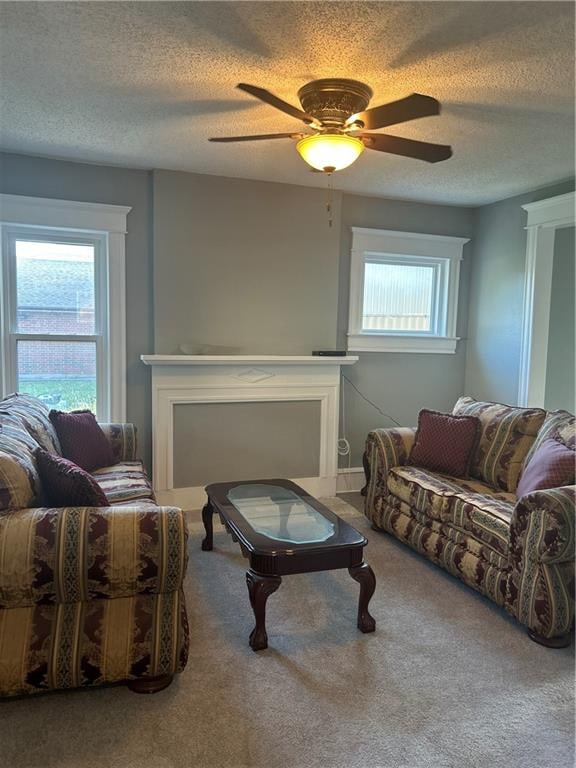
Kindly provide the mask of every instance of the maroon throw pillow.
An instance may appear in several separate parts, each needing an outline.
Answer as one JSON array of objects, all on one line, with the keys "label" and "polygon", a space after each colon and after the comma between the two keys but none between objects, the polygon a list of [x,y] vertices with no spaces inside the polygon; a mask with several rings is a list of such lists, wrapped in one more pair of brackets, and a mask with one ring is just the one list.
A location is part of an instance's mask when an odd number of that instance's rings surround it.
[{"label": "maroon throw pillow", "polygon": [[479,438],[481,425],[478,417],[455,415],[422,409],[419,414],[415,440],[409,459],[410,464],[457,477],[466,477]]},{"label": "maroon throw pillow", "polygon": [[544,439],[540,446],[534,453],[523,470],[516,490],[516,494],[518,498],[534,491],[575,484],[576,467],[575,463],[576,453],[562,443],[552,438]]},{"label": "maroon throw pillow", "polygon": [[97,507],[110,506],[106,496],[92,476],[69,460],[39,448],[34,453],[38,470],[44,491],[47,506],[66,507],[86,506]]},{"label": "maroon throw pillow", "polygon": [[91,411],[75,411],[70,413],[51,410],[49,414],[50,420],[54,426],[61,445],[62,455],[86,471],[91,471],[95,469],[116,464],[117,462],[113,454],[112,447]]}]

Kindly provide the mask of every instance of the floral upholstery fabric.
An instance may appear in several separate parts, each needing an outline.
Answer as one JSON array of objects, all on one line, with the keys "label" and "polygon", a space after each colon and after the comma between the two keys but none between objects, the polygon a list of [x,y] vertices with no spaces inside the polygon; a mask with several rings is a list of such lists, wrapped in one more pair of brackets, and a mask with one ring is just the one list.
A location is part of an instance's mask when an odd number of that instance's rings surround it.
[{"label": "floral upholstery fabric", "polygon": [[114,508],[133,507],[137,505],[138,509],[156,509],[158,505],[155,499],[149,498],[142,498],[137,500],[137,503],[133,500],[121,501],[114,501]]},{"label": "floral upholstery fabric", "polygon": [[543,637],[554,638],[568,633],[574,622],[574,562],[575,488],[569,487],[534,492],[518,500],[513,493],[496,490],[485,482],[439,475],[406,465],[410,439],[406,430],[374,430],[367,437],[364,462],[367,477],[365,513],[375,526],[389,532],[504,608],[518,620]]},{"label": "floral upholstery fabric", "polygon": [[125,423],[99,423],[100,427],[106,436],[112,447],[113,456],[117,462],[129,461],[133,461],[137,459],[137,433],[133,424]]},{"label": "floral upholstery fabric", "polygon": [[173,674],[182,671],[186,665],[188,653],[188,627],[183,592],[179,590],[174,592],[126,597],[119,599],[39,605],[0,611],[0,697],[35,693],[48,690],[92,686],[142,678]]},{"label": "floral upholstery fabric", "polygon": [[370,432],[367,437],[366,448],[363,457],[363,462],[367,483],[362,493],[366,493],[369,488],[386,482],[386,478],[389,468],[406,464],[415,441],[416,428],[401,428],[379,429]]},{"label": "floral upholstery fabric", "polygon": [[22,509],[0,515],[0,608],[12,608],[40,604],[74,602],[103,598],[108,599],[143,594],[154,594],[177,591],[181,586],[186,567],[186,526],[181,510],[169,507],[141,508],[134,506],[117,510],[107,507],[83,507]]},{"label": "floral upholstery fabric", "polygon": [[370,513],[370,518],[376,526],[388,531],[417,551],[421,553],[476,590],[489,597],[502,607],[505,600],[507,559],[464,532],[458,530],[448,524],[438,522],[414,513],[408,505],[393,497],[379,498],[376,508]]},{"label": "floral upholstery fabric", "polygon": [[134,501],[144,499],[155,499],[151,484],[143,469],[142,463],[138,461],[125,462],[127,461],[108,467],[104,467],[94,471],[92,475],[104,492],[112,506],[120,502]]},{"label": "floral upholstery fabric", "polygon": [[49,452],[61,454],[59,441],[55,430],[49,418],[49,409],[38,399],[30,395],[15,393],[0,401],[0,414],[6,413],[19,420],[40,447]]},{"label": "floral upholstery fabric", "polygon": [[511,571],[507,586],[507,608],[521,621],[543,636],[567,633],[574,624],[575,485],[561,488],[537,491],[522,498],[516,506],[511,525],[511,558],[515,566]]},{"label": "floral upholstery fabric", "polygon": [[34,498],[34,489],[29,475],[26,470],[25,465],[18,461],[15,457],[0,451],[0,512],[4,510],[30,506]]},{"label": "floral upholstery fabric", "polygon": [[476,538],[505,556],[508,554],[510,522],[515,502],[514,494],[495,493],[491,487],[478,481],[468,481],[448,476],[441,476],[419,468],[406,466],[392,468],[389,473],[387,483],[389,492],[422,514],[438,521],[450,523],[459,529],[470,531]]},{"label": "floral upholstery fabric", "polygon": [[555,410],[547,414],[543,424],[535,440],[526,457],[524,466],[526,466],[536,451],[541,447],[545,440],[552,438],[560,442],[572,450],[576,450],[576,418],[568,412],[563,410]]},{"label": "floral upholstery fabric", "polygon": [[544,410],[536,408],[518,408],[497,403],[479,402],[470,397],[460,397],[452,412],[457,415],[469,415],[479,417],[481,424],[480,439],[472,463],[470,471],[471,476],[481,480],[496,488],[513,493],[516,488],[526,457],[543,423],[546,414]]}]

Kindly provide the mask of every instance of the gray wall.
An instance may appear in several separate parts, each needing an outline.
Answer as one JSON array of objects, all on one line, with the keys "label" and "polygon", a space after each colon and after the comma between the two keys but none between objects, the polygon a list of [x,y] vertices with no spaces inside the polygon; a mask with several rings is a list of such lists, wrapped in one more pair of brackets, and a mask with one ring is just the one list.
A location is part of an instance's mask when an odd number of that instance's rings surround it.
[{"label": "gray wall", "polygon": [[127,222],[128,232],[126,240],[127,380],[127,419],[137,425],[139,431],[140,453],[149,468],[151,457],[150,371],[139,360],[140,354],[149,353],[153,350],[152,259],[150,243],[151,201],[150,173],[145,171],[67,162],[21,155],[0,153],[0,193],[132,206]]},{"label": "gray wall", "polygon": [[[203,346],[230,347],[235,351],[257,354],[310,354],[313,349],[331,347],[335,345],[337,305],[339,226],[329,228],[325,209],[326,191],[280,184],[158,170],[154,174],[155,352],[160,353],[194,352]],[[334,216],[338,223],[340,202],[337,195]]]},{"label": "gray wall", "polygon": [[449,410],[462,391],[486,399],[516,402],[525,250],[525,216],[521,204],[573,190],[573,183],[567,182],[477,209],[416,203],[334,193],[334,227],[329,228],[325,209],[327,190],[167,171],[150,172],[61,161],[0,153],[0,192],[129,205],[127,245],[127,290],[128,418],[139,427],[142,456],[150,464],[150,371],[140,363],[139,354],[197,350],[201,347],[225,347],[233,351],[253,353],[305,354],[314,349],[346,345],[351,225],[470,237],[473,242],[465,248],[461,280],[458,333],[463,338],[455,355],[375,353],[361,353],[359,364],[345,369],[345,375],[391,419],[381,414],[361,398],[348,383],[344,383],[345,426],[340,430],[352,443],[351,466],[358,466],[367,430],[393,423],[414,424],[420,407]]},{"label": "gray wall", "polygon": [[[367,433],[371,428],[393,426],[393,420],[403,425],[415,425],[419,410],[424,407],[446,411],[451,410],[457,397],[463,393],[468,297],[468,287],[473,241],[465,246],[461,274],[457,334],[462,337],[455,354],[381,353],[359,353],[360,361],[355,365],[344,369],[343,373],[374,403],[391,418],[385,417],[363,399],[347,381],[343,381],[344,395],[342,402],[346,416],[341,421],[341,436],[346,436],[352,447],[351,466],[361,466],[362,451]],[[338,328],[338,344],[345,348],[348,323],[348,302],[350,269],[351,227],[356,226],[473,238],[473,210],[469,208],[425,204],[344,194],[342,204]],[[345,466],[348,460],[341,456],[340,465]]]},{"label": "gray wall", "polygon": [[576,274],[575,227],[567,227],[556,230],[555,234],[550,317],[545,396],[545,408],[550,409],[562,408],[575,413],[575,288]]},{"label": "gray wall", "polygon": [[471,286],[465,386],[467,393],[478,398],[513,404],[517,402],[518,388],[526,247],[526,212],[520,207],[524,204],[569,192],[574,189],[574,183],[569,181],[554,186],[540,189],[476,209],[474,225],[475,239],[473,264],[470,282]]},{"label": "gray wall", "polygon": [[[309,354],[313,349],[346,346],[351,226],[363,226],[472,237],[472,209],[334,194],[333,226],[329,229],[326,211],[327,191],[287,185],[157,170],[154,175],[155,349],[157,353],[195,352],[203,347],[258,354]],[[421,406],[449,410],[464,388],[465,343],[461,341],[456,355],[369,353],[344,373],[371,399],[402,424],[414,424]],[[359,466],[368,429],[391,424],[345,383],[346,428],[341,430],[352,443],[351,465]],[[467,246],[462,272],[459,335],[465,336],[470,252]]]}]

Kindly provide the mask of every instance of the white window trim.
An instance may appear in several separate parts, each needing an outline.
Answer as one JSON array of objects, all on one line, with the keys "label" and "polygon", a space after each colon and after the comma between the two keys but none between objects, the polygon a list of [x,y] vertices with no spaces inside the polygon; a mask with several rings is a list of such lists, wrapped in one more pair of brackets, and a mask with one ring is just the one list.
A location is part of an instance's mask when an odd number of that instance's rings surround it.
[{"label": "white window trim", "polygon": [[[471,239],[449,236],[432,235],[397,231],[352,227],[352,236],[348,344],[348,350],[355,352],[402,352],[454,354],[459,338],[456,335],[460,265],[463,257],[463,247]],[[435,335],[428,333],[416,334],[362,330],[362,317],[364,266],[366,258],[377,254],[385,256],[400,256],[415,257],[419,260],[429,258],[433,264],[444,263],[447,273],[447,295],[445,303],[445,315],[441,317],[442,335]],[[444,307],[438,309],[443,313]]]},{"label": "white window trim", "polygon": [[572,192],[521,206],[527,213],[527,237],[523,305],[522,331],[520,356],[518,402],[520,406],[544,407],[547,372],[549,329],[555,235],[557,228],[575,225],[576,194]]},{"label": "white window trim", "polygon": [[[107,243],[108,269],[108,323],[107,332],[109,373],[108,380],[107,412],[98,415],[100,419],[123,423],[126,419],[126,297],[125,252],[126,218],[132,207],[4,194],[0,194],[0,224],[20,225],[30,228],[34,227],[44,230],[68,230],[72,233],[97,234],[104,236]],[[1,314],[0,352],[3,360],[7,359],[7,340],[6,313]],[[8,373],[2,365],[3,372],[0,382],[3,396],[8,394]]]}]

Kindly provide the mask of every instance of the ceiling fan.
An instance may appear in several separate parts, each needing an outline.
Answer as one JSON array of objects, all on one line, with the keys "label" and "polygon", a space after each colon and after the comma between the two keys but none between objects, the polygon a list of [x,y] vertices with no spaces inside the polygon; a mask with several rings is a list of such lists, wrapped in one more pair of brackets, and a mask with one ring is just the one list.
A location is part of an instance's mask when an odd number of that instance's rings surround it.
[{"label": "ceiling fan", "polygon": [[227,137],[215,137],[208,139],[213,142],[237,142],[289,138],[298,140],[296,148],[304,160],[315,170],[331,173],[351,165],[366,148],[434,163],[448,159],[453,154],[450,146],[430,143],[384,134],[365,132],[440,113],[440,103],[432,97],[416,93],[399,100],[368,109],[373,93],[370,87],[356,80],[331,78],[311,81],[300,88],[298,94],[302,109],[296,107],[263,88],[243,83],[238,84],[238,88],[306,124],[311,131]]}]

